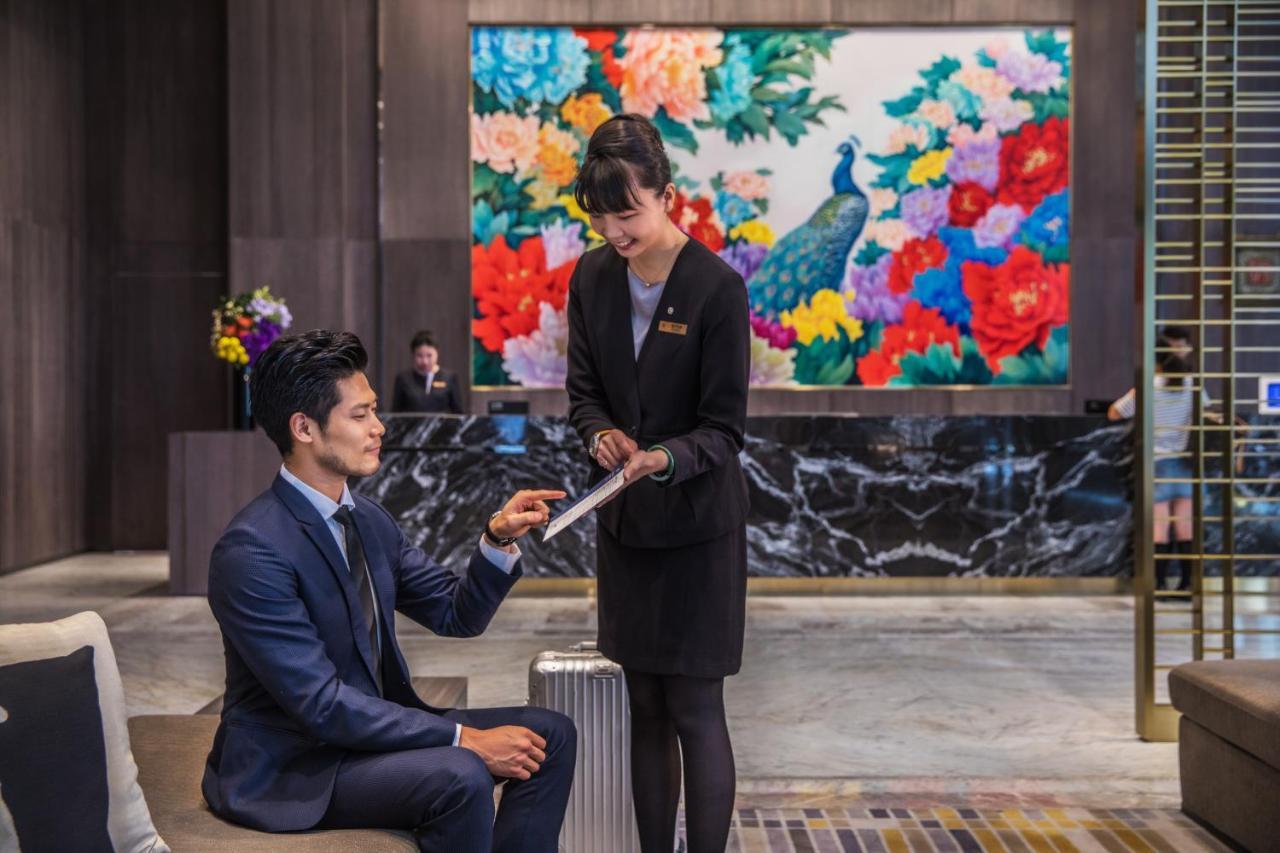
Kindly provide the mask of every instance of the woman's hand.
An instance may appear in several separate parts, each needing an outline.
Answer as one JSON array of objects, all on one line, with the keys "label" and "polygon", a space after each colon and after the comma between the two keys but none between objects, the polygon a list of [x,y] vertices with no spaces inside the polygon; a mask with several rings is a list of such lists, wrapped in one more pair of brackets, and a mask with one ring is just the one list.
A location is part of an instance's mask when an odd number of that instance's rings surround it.
[{"label": "woman's hand", "polygon": [[607,470],[612,470],[619,466],[627,463],[638,450],[638,444],[619,429],[612,429],[602,435],[597,444],[596,457],[597,463]]},{"label": "woman's hand", "polygon": [[632,454],[624,470],[624,481],[629,483],[642,477],[661,472],[667,469],[670,463],[667,453],[661,450],[652,450],[648,451],[638,451]]},{"label": "woman's hand", "polygon": [[554,490],[523,490],[516,493],[503,508],[497,518],[493,519],[489,526],[495,535],[501,538],[520,537],[526,534],[531,528],[546,524],[550,517],[550,511],[545,501],[561,499],[566,496],[566,492]]}]

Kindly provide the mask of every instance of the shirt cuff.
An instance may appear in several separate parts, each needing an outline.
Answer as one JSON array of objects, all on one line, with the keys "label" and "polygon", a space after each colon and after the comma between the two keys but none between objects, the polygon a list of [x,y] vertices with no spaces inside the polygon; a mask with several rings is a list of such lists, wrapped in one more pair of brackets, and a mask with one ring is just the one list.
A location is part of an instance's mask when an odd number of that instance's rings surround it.
[{"label": "shirt cuff", "polygon": [[482,534],[479,544],[481,552],[485,558],[501,571],[510,575],[521,556],[520,548],[516,545],[514,552],[508,552],[491,544]]},{"label": "shirt cuff", "polygon": [[452,744],[455,747],[459,746],[460,742],[460,738],[462,729],[462,726],[459,722],[456,726],[454,738]]},{"label": "shirt cuff", "polygon": [[650,477],[656,481],[663,482],[670,480],[674,473],[674,459],[673,455],[665,446],[658,444],[650,448],[650,451],[656,450],[660,450],[666,455],[668,462],[666,469],[663,472],[651,474]]}]

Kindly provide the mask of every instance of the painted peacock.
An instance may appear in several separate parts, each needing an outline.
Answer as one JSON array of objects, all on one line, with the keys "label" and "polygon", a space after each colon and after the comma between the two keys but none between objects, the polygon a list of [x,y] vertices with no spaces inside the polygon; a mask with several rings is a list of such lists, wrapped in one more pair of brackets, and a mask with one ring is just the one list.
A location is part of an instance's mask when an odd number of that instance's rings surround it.
[{"label": "painted peacock", "polygon": [[802,300],[808,301],[822,288],[839,289],[850,250],[864,227],[869,211],[868,199],[854,182],[852,171],[858,139],[852,137],[836,149],[841,158],[832,175],[833,194],[810,217],[806,223],[789,232],[774,245],[748,283],[749,298],[753,312],[769,320],[776,320],[781,311],[793,308]]}]

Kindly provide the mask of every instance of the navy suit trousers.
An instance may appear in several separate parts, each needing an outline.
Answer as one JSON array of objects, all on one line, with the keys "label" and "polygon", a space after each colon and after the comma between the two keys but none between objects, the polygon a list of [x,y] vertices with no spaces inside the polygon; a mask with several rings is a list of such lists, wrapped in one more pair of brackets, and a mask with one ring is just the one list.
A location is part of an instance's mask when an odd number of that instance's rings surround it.
[{"label": "navy suit trousers", "polygon": [[571,720],[556,712],[534,707],[451,710],[443,716],[467,727],[485,729],[506,725],[525,726],[547,740],[546,759],[530,780],[506,780],[495,819],[493,792],[496,782],[475,752],[459,747],[438,747],[382,753],[348,753],[338,769],[331,803],[319,826],[326,828],[378,828],[411,830],[421,851],[447,851],[457,853],[555,853],[575,769],[578,736]]}]

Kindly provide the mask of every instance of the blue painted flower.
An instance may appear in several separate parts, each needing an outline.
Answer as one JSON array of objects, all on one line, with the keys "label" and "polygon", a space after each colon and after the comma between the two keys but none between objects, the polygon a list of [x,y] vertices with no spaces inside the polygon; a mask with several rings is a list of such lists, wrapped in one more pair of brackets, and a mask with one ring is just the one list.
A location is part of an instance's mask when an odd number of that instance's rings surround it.
[{"label": "blue painted flower", "polygon": [[1040,253],[1047,262],[1067,262],[1069,253],[1069,192],[1065,190],[1056,194],[1046,197],[1023,223],[1016,238],[1016,242],[1023,244]]},{"label": "blue painted flower", "polygon": [[495,238],[506,234],[510,223],[510,213],[506,211],[496,215],[487,201],[482,199],[475,202],[472,213],[473,237],[481,245],[488,247]]},{"label": "blue painted flower", "polygon": [[943,227],[938,230],[938,236],[948,248],[948,258],[960,263],[967,261],[979,261],[994,267],[1000,265],[1007,259],[1008,253],[1005,249],[998,247],[977,247],[973,230],[953,227]]},{"label": "blue painted flower", "polygon": [[472,30],[472,78],[482,90],[493,93],[503,105],[509,108],[521,97],[534,106],[543,102],[558,104],[585,83],[589,60],[586,41],[568,28],[499,28],[477,27]]},{"label": "blue painted flower", "polygon": [[714,201],[714,206],[722,221],[726,230],[755,217],[756,213],[754,206],[749,202],[737,194],[725,191],[720,191],[715,194]]},{"label": "blue painted flower", "polygon": [[746,45],[739,43],[736,36],[730,36],[725,43],[726,48],[722,64],[715,70],[720,86],[709,94],[709,107],[714,121],[719,125],[724,125],[752,105],[751,91],[754,81],[754,75],[751,66],[751,51]]},{"label": "blue painted flower", "polygon": [[947,322],[961,327],[961,331],[967,331],[972,315],[972,305],[962,288],[961,262],[954,257],[949,257],[947,263],[941,269],[931,269],[917,274],[914,279],[911,295],[926,307],[938,308]]},{"label": "blue painted flower", "polygon": [[981,111],[982,101],[979,96],[955,80],[946,80],[939,84],[937,92],[938,98],[950,104],[959,120],[966,121],[976,119]]}]

